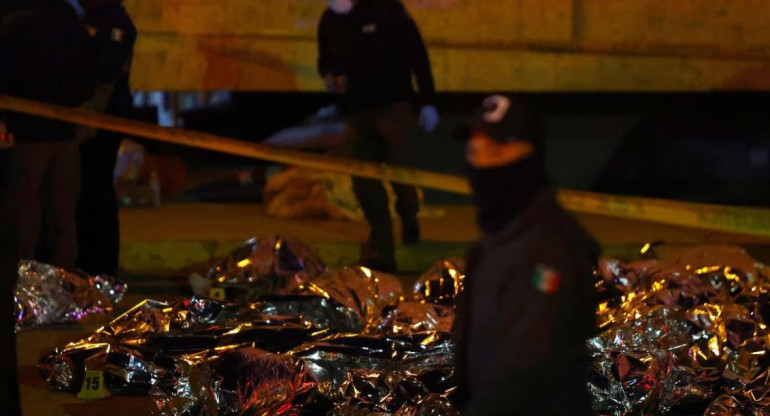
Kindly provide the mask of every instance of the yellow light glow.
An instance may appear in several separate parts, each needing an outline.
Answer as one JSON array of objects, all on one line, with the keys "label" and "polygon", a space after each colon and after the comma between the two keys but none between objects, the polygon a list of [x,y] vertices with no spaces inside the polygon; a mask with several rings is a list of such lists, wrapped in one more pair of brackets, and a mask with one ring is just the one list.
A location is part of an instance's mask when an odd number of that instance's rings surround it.
[{"label": "yellow light glow", "polygon": [[436,334],[437,333],[433,332],[420,343],[425,346],[432,344],[436,339]]},{"label": "yellow light glow", "polygon": [[237,263],[237,267],[242,268],[244,268],[250,265],[252,262],[250,258],[248,258],[243,260],[242,260]]},{"label": "yellow light glow", "polygon": [[720,355],[720,350],[719,341],[717,337],[712,337],[709,341],[708,343],[710,351],[715,355],[718,356]]},{"label": "yellow light glow", "polygon": [[716,271],[720,269],[722,267],[718,266],[712,266],[710,267],[704,267],[695,271],[696,274],[704,274]]}]

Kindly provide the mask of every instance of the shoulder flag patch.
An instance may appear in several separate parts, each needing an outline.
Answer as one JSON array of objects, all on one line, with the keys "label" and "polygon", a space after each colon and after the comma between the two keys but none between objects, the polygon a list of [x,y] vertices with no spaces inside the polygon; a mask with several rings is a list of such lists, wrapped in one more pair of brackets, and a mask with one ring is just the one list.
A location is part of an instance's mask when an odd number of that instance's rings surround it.
[{"label": "shoulder flag patch", "polygon": [[113,28],[111,32],[111,40],[115,42],[122,42],[124,39],[124,31],[118,28]]},{"label": "shoulder flag patch", "polygon": [[557,271],[550,267],[545,265],[540,264],[535,267],[535,271],[532,282],[534,288],[543,293],[549,295],[553,295],[559,291],[561,284],[561,276]]}]

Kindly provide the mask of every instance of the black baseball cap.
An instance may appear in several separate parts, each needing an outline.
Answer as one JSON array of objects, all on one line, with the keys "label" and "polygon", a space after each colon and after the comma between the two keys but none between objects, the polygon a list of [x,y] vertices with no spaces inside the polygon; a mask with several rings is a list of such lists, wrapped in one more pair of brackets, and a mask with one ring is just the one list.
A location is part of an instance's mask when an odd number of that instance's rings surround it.
[{"label": "black baseball cap", "polygon": [[460,127],[456,132],[459,139],[468,140],[474,132],[480,132],[499,143],[506,143],[521,140],[540,144],[542,134],[542,125],[537,115],[523,98],[513,97],[502,95],[493,95],[486,98],[474,115],[472,121]]}]

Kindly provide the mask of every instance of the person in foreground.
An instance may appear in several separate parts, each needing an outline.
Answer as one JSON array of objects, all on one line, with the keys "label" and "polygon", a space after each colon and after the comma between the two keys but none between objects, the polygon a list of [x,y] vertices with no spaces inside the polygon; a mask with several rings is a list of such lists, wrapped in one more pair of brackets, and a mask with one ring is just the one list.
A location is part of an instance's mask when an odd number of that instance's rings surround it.
[{"label": "person in foreground", "polygon": [[459,402],[465,416],[495,415],[534,416],[591,415],[590,399],[586,386],[590,360],[584,342],[594,332],[596,299],[592,275],[599,255],[598,245],[559,204],[545,172],[543,149],[543,132],[537,115],[521,100],[498,95],[486,99],[474,122],[460,134],[466,141],[467,172],[479,209],[479,223],[483,231],[482,239],[469,255],[465,294],[459,304],[457,325]]}]

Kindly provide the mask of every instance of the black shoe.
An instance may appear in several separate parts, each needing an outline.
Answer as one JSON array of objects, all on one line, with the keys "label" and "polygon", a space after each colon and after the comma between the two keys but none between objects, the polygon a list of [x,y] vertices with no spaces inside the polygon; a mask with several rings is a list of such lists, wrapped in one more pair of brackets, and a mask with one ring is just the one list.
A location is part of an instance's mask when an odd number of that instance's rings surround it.
[{"label": "black shoe", "polygon": [[362,245],[361,256],[356,265],[365,267],[377,271],[391,274],[396,271],[396,264],[395,259],[380,255],[366,245]]},{"label": "black shoe", "polygon": [[409,246],[417,244],[420,240],[420,228],[418,220],[416,218],[411,220],[402,220],[402,238],[404,246]]}]

